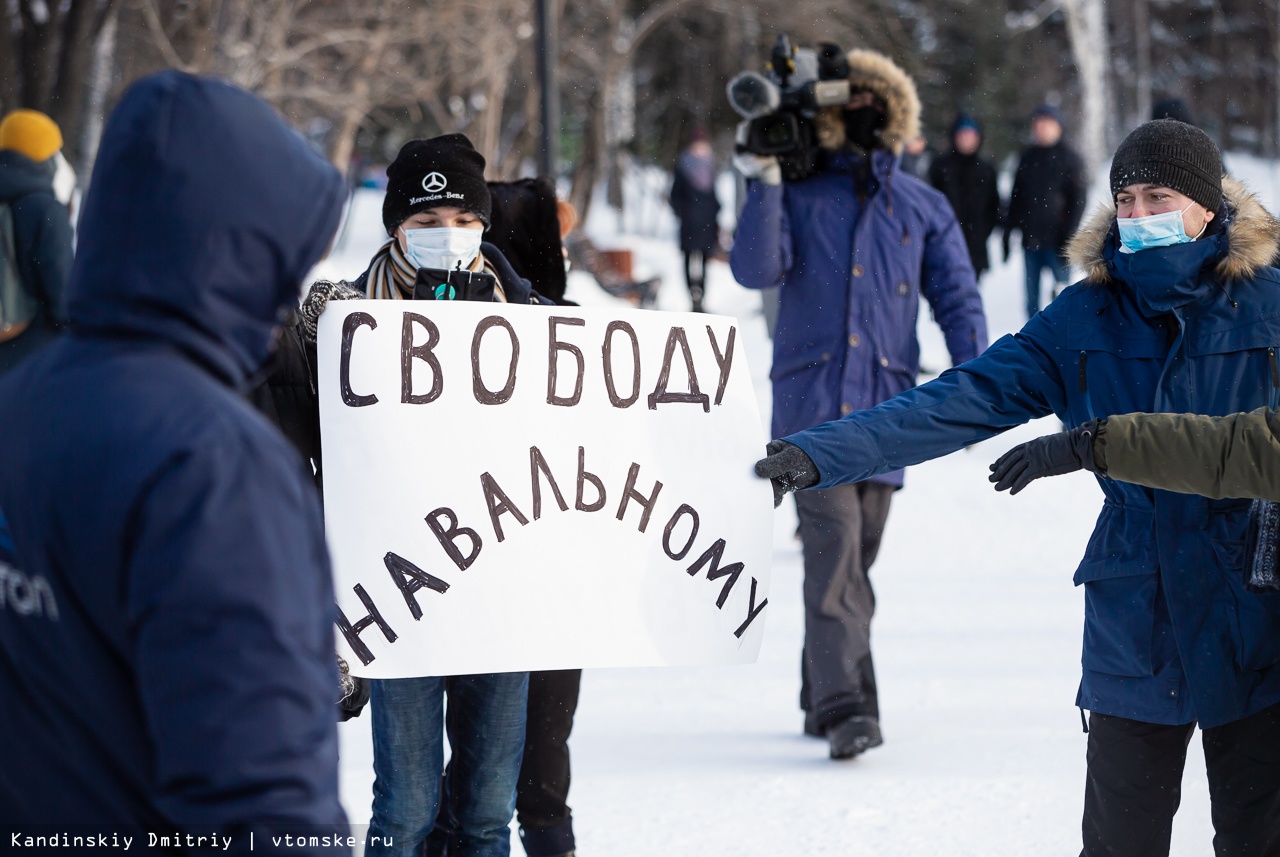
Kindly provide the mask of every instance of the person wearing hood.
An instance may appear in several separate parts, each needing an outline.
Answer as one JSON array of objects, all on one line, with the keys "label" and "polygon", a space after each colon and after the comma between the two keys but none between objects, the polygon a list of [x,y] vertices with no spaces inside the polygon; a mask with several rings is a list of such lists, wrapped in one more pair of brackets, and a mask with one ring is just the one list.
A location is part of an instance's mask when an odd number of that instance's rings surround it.
[{"label": "person wearing hood", "polygon": [[[787,435],[889,399],[914,385],[920,356],[916,330],[921,295],[929,302],[955,365],[980,355],[987,343],[986,321],[963,235],[943,194],[897,168],[903,144],[918,135],[920,104],[913,81],[887,57],[866,49],[849,51],[851,99],[844,107],[823,108],[816,120],[821,152],[817,169],[809,178],[783,184],[777,158],[740,154],[735,162],[748,181],[730,260],[737,281],[748,288],[782,287],[772,369],[774,435]],[[805,569],[804,595],[806,616],[801,698],[806,733],[827,737],[831,758],[847,759],[881,743],[878,696],[870,647],[870,625],[875,601],[867,572],[876,556],[893,492],[902,486],[902,470],[883,471],[855,484],[832,486],[797,496]]]},{"label": "person wearing hood", "polygon": [[0,566],[9,594],[0,611],[0,729],[7,738],[5,763],[0,769],[0,826],[118,833],[145,844],[147,832],[239,852],[271,848],[271,837],[308,834],[292,853],[336,853],[334,848],[308,847],[311,834],[346,840],[348,827],[338,796],[333,589],[319,503],[302,460],[276,430],[247,404],[242,394],[269,362],[283,315],[336,233],[345,194],[343,179],[259,98],[221,82],[170,71],[144,78],[129,88],[107,122],[81,220],[78,252],[67,288],[67,331],[0,379]]},{"label": "person wearing hood", "polygon": [[1041,307],[1041,284],[1044,272],[1047,268],[1054,278],[1054,296],[1069,283],[1070,274],[1065,261],[1066,246],[1079,225],[1086,204],[1087,184],[1082,159],[1063,139],[1064,128],[1062,112],[1056,106],[1045,104],[1035,108],[1031,122],[1032,144],[1023,151],[1015,175],[1002,242],[1005,261],[1010,257],[1011,232],[1020,231],[1024,262],[1027,317],[1031,318]]},{"label": "person wearing hood", "polygon": [[[58,155],[63,143],[60,130],[50,117],[37,111],[24,109],[11,112],[0,123],[0,209],[0,242],[9,240],[5,233],[11,229],[13,247],[0,246],[0,375],[54,336],[62,324],[61,304],[72,261],[72,233],[69,212],[55,195],[54,182]],[[17,283],[8,283],[3,267],[10,252]]]},{"label": "person wearing hood", "polygon": [[[775,492],[848,483],[947,454],[1051,413],[1071,428],[1133,412],[1199,413],[1213,417],[1279,406],[1280,271],[1268,266],[1280,244],[1280,224],[1240,183],[1223,175],[1221,153],[1203,131],[1171,119],[1143,124],[1126,138],[1114,156],[1110,176],[1113,201],[1091,217],[1070,244],[1071,261],[1086,275],[1016,333],[998,340],[984,355],[886,403],[774,442],[773,454],[757,464],[757,473],[775,480]],[[1199,724],[1203,739],[1218,854],[1272,854],[1280,847],[1280,592],[1251,592],[1245,584],[1245,540],[1250,527],[1249,501],[1178,493],[1102,478],[1103,512],[1073,578],[1086,597],[1082,676],[1075,704],[1090,712],[1083,833],[1085,855],[1167,855],[1188,742]],[[1023,470],[1010,468],[996,476],[1016,484]]]},{"label": "person wearing hood", "polygon": [[988,237],[1000,221],[1002,207],[997,184],[997,172],[991,162],[979,154],[983,139],[982,126],[975,117],[962,113],[955,118],[950,131],[951,150],[935,159],[929,168],[929,183],[947,198],[960,225],[975,273],[979,277],[990,267],[987,246]]}]

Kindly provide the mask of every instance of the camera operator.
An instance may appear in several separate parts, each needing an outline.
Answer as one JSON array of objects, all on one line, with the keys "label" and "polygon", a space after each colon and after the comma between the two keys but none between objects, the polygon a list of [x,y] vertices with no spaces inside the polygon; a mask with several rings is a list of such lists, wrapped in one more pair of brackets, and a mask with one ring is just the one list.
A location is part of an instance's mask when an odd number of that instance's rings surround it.
[{"label": "camera operator", "polygon": [[[813,173],[784,185],[778,156],[739,152],[734,163],[747,179],[747,193],[730,258],[736,280],[748,288],[782,287],[772,372],[774,437],[780,437],[877,404],[915,385],[919,353],[916,330],[920,294],[928,301],[956,365],[978,355],[988,343],[985,318],[964,238],[945,197],[897,167],[903,144],[918,135],[920,104],[913,81],[887,57],[865,49],[848,52],[850,94],[846,104],[819,108],[814,116],[818,153]],[[903,484],[900,469],[864,482],[796,494],[804,553],[806,623],[801,696],[807,734],[826,736],[832,759],[850,758],[882,743],[869,631],[875,601],[867,574],[877,552],[893,492]],[[747,143],[747,123],[743,124],[739,143]]]}]

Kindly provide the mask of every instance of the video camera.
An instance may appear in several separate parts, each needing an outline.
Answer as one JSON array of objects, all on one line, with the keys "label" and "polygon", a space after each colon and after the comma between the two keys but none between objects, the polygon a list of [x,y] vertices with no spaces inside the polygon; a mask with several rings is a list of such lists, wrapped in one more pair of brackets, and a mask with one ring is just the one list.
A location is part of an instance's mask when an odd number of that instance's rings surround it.
[{"label": "video camera", "polygon": [[738,150],[755,154],[777,156],[784,180],[793,181],[806,177],[815,169],[818,149],[815,118],[820,108],[847,104],[850,94],[848,61],[840,46],[824,42],[815,49],[794,49],[785,33],[779,36],[772,51],[767,75],[745,70],[733,78],[726,88],[731,106],[747,121],[745,139],[738,141]]}]

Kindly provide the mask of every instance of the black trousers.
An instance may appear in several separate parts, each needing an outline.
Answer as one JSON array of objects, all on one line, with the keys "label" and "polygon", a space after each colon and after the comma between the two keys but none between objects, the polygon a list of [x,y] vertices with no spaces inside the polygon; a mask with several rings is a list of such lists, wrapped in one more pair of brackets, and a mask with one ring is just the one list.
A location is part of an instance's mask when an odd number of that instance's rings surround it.
[{"label": "black trousers", "polygon": [[[1180,801],[1180,788],[1187,748],[1196,724],[1173,726],[1152,724],[1094,713],[1089,716],[1088,762],[1083,827],[1084,857],[1168,857],[1172,822]],[[1280,857],[1280,704],[1235,722],[1204,730],[1202,737],[1210,795],[1215,857]]]},{"label": "black trousers", "polygon": [[575,845],[570,809],[566,802],[570,784],[570,758],[567,744],[579,698],[581,669],[530,672],[525,749],[517,785],[516,812],[522,842],[528,857],[552,857],[574,851]]}]

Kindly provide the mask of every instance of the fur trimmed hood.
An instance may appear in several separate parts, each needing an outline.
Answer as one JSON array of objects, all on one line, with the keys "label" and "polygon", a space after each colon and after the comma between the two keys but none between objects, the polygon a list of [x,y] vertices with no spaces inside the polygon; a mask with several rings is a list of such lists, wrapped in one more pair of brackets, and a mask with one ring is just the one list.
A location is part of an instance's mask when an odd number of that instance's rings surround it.
[{"label": "fur trimmed hood", "polygon": [[[1280,223],[1239,180],[1225,175],[1222,181],[1224,201],[1232,213],[1227,225],[1228,253],[1215,266],[1215,274],[1224,281],[1251,279],[1260,268],[1270,265],[1280,248]],[[1086,219],[1067,246],[1067,256],[1071,265],[1085,272],[1085,280],[1092,284],[1105,284],[1111,279],[1103,253],[1107,238],[1116,219],[1114,201],[1099,206]]]},{"label": "fur trimmed hood", "polygon": [[[886,124],[881,136],[886,148],[896,155],[900,154],[905,143],[919,136],[921,105],[914,82],[901,68],[885,55],[867,49],[855,49],[848,52],[847,57],[850,67],[849,82],[853,90],[867,90],[882,99],[887,107]],[[845,143],[845,130],[841,115],[842,108],[834,106],[821,109],[816,119],[818,140],[821,147],[830,150],[840,149]]]}]

